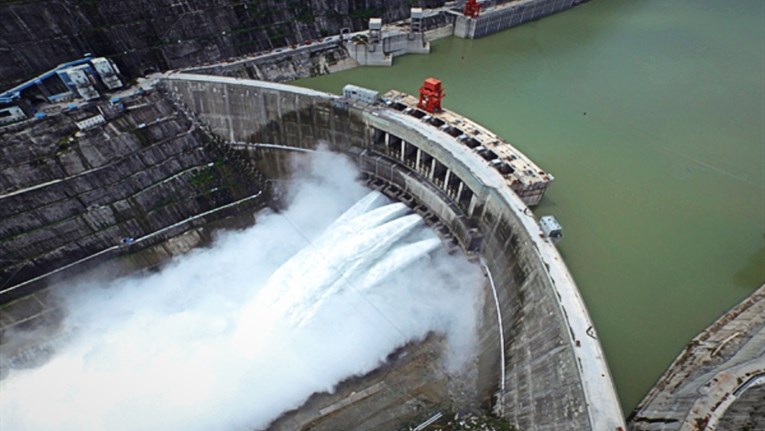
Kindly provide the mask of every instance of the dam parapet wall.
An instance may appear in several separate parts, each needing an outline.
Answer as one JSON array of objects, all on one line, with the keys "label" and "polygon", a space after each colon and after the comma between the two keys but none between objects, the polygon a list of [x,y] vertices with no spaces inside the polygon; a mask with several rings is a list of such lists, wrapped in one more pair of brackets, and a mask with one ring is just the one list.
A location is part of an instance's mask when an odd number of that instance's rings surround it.
[{"label": "dam parapet wall", "polygon": [[[503,176],[508,187],[529,206],[537,206],[555,177],[544,171],[519,150],[503,139],[484,127],[467,118],[446,109],[433,113],[422,110],[418,105],[418,98],[391,89],[381,98],[385,104],[393,109],[420,120],[421,124],[429,126],[446,134],[471,149],[474,154],[482,159]],[[406,143],[399,140],[392,140],[385,136],[377,136],[374,143],[379,146],[378,151],[386,152],[406,163],[418,165],[419,158],[413,149],[407,148]],[[436,182],[447,184],[447,189],[454,200],[459,201],[463,199],[460,183],[448,184],[450,178],[438,176],[434,173],[431,179]],[[464,199],[471,199],[468,194]]]},{"label": "dam parapet wall", "polygon": [[524,202],[511,190],[502,174],[469,146],[448,133],[383,104],[370,105],[311,90],[277,84],[218,77],[171,74],[162,79],[162,85],[199,116],[217,134],[242,149],[259,169],[272,171],[265,175],[279,175],[289,152],[313,150],[320,141],[356,160],[369,182],[437,219],[465,251],[481,258],[493,282],[494,292],[486,291],[487,302],[480,342],[478,389],[484,403],[490,404],[513,424],[523,430],[562,429],[623,430],[623,418],[602,350],[579,292],[555,247],[542,235],[540,227]]}]

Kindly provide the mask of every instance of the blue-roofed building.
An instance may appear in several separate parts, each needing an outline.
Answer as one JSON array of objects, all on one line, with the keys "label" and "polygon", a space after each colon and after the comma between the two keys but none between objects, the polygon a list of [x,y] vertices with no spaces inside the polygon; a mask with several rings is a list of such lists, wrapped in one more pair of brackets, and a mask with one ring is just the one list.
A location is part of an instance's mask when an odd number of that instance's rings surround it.
[{"label": "blue-roofed building", "polygon": [[102,92],[113,90],[121,88],[123,84],[116,66],[111,60],[101,57],[96,58],[86,57],[74,61],[64,63],[17,86],[0,94],[0,124],[5,124],[29,118],[37,111],[37,107],[42,104],[64,102],[76,99],[93,100],[99,98]]}]

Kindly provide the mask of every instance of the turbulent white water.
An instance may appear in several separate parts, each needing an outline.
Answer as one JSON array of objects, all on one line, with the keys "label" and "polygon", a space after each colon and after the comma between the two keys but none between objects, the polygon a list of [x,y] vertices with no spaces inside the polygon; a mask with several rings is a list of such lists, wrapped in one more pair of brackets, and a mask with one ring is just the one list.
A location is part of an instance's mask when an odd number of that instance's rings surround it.
[{"label": "turbulent white water", "polygon": [[69,315],[64,325],[75,334],[44,367],[14,371],[0,383],[0,430],[245,430],[265,426],[288,409],[297,407],[316,391],[330,391],[339,380],[375,369],[396,348],[431,331],[445,332],[450,353],[447,368],[456,372],[473,357],[481,284],[480,272],[462,258],[446,255],[434,234],[401,203],[391,203],[377,192],[368,193],[351,180],[356,175],[348,162],[337,156],[320,152],[309,160],[308,174],[291,193],[293,203],[284,214],[261,214],[254,228],[224,235],[210,248],[192,252],[156,274],[104,283],[92,282],[65,289]]}]

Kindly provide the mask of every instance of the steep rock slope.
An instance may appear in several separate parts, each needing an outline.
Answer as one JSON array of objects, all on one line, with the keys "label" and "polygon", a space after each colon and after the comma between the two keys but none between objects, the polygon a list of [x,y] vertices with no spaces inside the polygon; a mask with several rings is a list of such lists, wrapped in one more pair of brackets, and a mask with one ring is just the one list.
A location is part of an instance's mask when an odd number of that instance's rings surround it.
[{"label": "steep rock slope", "polygon": [[113,58],[124,73],[132,77],[151,71],[189,66],[307,41],[338,33],[344,28],[359,30],[365,28],[369,17],[382,16],[386,22],[408,18],[410,6],[443,6],[444,0],[311,0],[307,1],[287,0],[52,0],[48,1],[14,0],[0,2],[0,88],[4,88],[63,62],[82,57],[86,53]]}]

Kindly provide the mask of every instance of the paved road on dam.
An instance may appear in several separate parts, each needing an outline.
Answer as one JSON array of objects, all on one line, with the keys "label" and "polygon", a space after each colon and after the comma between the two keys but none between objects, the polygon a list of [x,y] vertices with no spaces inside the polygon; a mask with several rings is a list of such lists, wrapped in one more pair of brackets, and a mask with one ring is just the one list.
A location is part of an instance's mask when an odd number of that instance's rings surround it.
[{"label": "paved road on dam", "polygon": [[611,367],[625,412],[629,413],[689,340],[765,281],[765,152],[763,142],[765,52],[763,48],[765,7],[757,0],[735,2],[594,0],[580,7],[503,33],[474,41],[451,38],[434,42],[432,55],[398,57],[393,68],[360,68],[330,76],[301,81],[297,84],[338,94],[346,82],[382,90],[394,88],[414,94],[424,78],[433,75],[446,82],[446,106],[477,121],[514,144],[557,178],[536,214],[555,214],[564,226],[566,236],[559,247],[589,307]]}]

